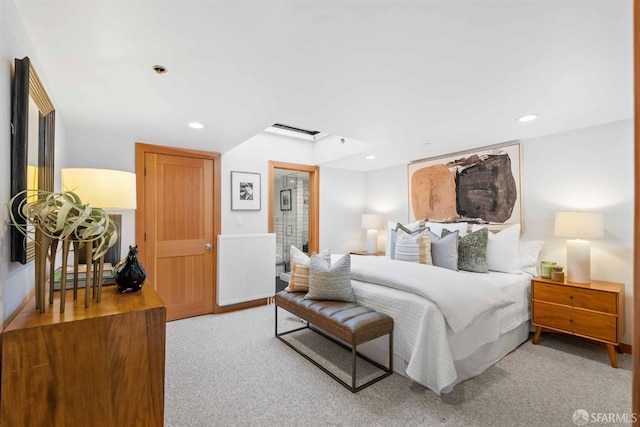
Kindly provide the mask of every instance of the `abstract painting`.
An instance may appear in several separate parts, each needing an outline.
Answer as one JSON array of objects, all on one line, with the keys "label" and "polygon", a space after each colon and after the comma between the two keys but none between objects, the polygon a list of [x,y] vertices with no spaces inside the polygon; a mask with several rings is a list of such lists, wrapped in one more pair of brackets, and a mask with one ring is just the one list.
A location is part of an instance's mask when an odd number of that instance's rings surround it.
[{"label": "abstract painting", "polygon": [[434,221],[463,221],[494,224],[499,228],[503,225],[518,223],[522,225],[521,192],[520,143],[508,143],[411,162],[408,166],[409,196],[409,222],[421,219],[428,219]]}]

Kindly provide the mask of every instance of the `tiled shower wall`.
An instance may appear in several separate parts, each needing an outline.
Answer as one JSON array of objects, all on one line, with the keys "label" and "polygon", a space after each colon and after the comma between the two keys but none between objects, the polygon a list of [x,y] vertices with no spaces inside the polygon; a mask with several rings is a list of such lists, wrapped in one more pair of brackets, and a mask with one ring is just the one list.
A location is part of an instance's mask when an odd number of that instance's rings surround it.
[{"label": "tiled shower wall", "polygon": [[275,205],[278,211],[274,217],[274,230],[276,234],[276,244],[283,246],[283,259],[287,267],[286,271],[290,271],[289,262],[289,247],[292,245],[303,251],[308,244],[308,191],[308,180],[301,178],[296,178],[294,183],[290,183],[289,179],[285,179],[285,185],[283,189],[291,189],[292,207],[291,211],[279,211],[280,207],[279,202]]}]

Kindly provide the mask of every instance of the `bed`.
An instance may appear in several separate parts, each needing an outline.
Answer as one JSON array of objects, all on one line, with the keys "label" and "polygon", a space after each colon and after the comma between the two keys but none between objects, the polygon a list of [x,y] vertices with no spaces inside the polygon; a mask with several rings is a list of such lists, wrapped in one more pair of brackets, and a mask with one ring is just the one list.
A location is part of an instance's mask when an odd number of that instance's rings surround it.
[{"label": "bed", "polygon": [[[496,272],[480,273],[457,271],[382,257],[353,255],[351,259],[351,281],[358,303],[387,314],[394,319],[394,371],[419,383],[439,394],[449,392],[460,382],[480,374],[526,340],[529,334],[529,300],[531,274],[523,272],[517,274]],[[375,340],[358,347],[362,353],[381,363],[386,363],[388,356],[387,341]]]}]

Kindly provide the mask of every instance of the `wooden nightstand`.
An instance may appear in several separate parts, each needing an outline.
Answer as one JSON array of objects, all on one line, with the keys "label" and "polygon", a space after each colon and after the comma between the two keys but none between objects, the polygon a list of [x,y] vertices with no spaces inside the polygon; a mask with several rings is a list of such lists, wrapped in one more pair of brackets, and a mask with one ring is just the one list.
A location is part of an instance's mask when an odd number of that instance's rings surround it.
[{"label": "wooden nightstand", "polygon": [[363,250],[359,251],[350,251],[350,254],[353,255],[372,256],[384,256],[385,254],[385,252],[368,253],[366,250]]},{"label": "wooden nightstand", "polygon": [[533,344],[537,344],[543,329],[575,335],[606,344],[612,367],[617,368],[616,349],[620,349],[620,341],[624,333],[624,284],[593,280],[590,284],[581,284],[569,282],[556,282],[541,277],[537,277],[532,280],[532,324],[536,326]]}]

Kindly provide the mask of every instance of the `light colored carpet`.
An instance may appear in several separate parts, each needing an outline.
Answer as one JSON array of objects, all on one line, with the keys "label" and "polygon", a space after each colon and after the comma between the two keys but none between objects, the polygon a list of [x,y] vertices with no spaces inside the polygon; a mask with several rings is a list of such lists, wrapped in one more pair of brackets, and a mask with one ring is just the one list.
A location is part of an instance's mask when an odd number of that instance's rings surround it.
[{"label": "light colored carpet", "polygon": [[[529,340],[479,376],[457,385],[451,393],[440,396],[402,376],[394,374],[355,394],[345,388],[279,340],[274,337],[274,305],[268,305],[225,314],[201,316],[167,323],[167,336],[165,402],[165,426],[499,426],[575,426],[572,417],[576,410],[583,409],[590,414],[612,414],[619,417],[629,416],[631,405],[631,355],[618,355],[619,369],[611,369],[606,348],[564,336],[543,333],[539,345],[532,345]],[[350,355],[339,354],[334,359],[330,343],[315,336],[296,335],[291,338],[311,348],[317,345],[320,356],[330,359],[339,367]],[[300,325],[294,317],[281,310],[278,315],[284,327]]]}]

